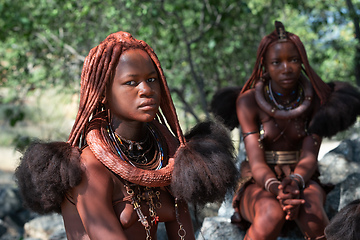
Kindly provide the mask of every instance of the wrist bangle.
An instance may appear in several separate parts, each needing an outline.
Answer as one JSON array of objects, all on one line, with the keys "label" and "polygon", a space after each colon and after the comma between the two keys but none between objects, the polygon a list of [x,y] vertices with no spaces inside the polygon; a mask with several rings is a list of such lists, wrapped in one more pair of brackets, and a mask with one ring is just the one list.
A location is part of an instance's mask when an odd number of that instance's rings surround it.
[{"label": "wrist bangle", "polygon": [[301,191],[305,189],[305,182],[302,176],[301,175],[296,173],[297,174],[290,174],[290,176],[289,177],[297,182],[300,190]]},{"label": "wrist bangle", "polygon": [[269,192],[270,192],[270,186],[275,183],[281,184],[280,183],[280,181],[275,178],[271,178],[267,179],[264,185],[265,190]]}]

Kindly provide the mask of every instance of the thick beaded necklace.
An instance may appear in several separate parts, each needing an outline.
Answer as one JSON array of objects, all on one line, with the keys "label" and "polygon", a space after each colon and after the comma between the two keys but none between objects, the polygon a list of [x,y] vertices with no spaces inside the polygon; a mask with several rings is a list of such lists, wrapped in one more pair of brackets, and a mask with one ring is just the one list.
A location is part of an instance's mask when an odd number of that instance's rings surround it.
[{"label": "thick beaded necklace", "polygon": [[[277,109],[281,110],[285,110],[287,111],[295,108],[299,106],[303,101],[304,100],[303,87],[299,83],[297,98],[293,101],[285,105],[279,104],[274,95],[273,92],[271,85],[271,81],[270,80],[268,85],[266,85],[265,89],[267,93],[269,98],[276,107]],[[281,94],[277,93],[276,94],[280,96],[281,96]],[[293,94],[295,93],[295,89],[292,93]]]},{"label": "thick beaded necklace", "polygon": [[[107,126],[107,131],[113,147],[117,154],[123,161],[127,162],[133,166],[138,167],[144,169],[158,170],[162,168],[164,159],[164,151],[160,140],[156,132],[150,124],[146,124],[151,136],[147,135],[146,139],[142,142],[138,143],[130,140],[125,140],[129,143],[127,147],[124,143],[124,139],[115,132],[109,123]],[[149,160],[146,155],[152,152],[154,152],[153,158]],[[141,145],[146,142],[148,142],[146,150]],[[153,142],[155,141],[157,143],[155,148]],[[137,146],[136,150],[132,146]],[[135,154],[135,151],[136,151],[140,154]]]}]

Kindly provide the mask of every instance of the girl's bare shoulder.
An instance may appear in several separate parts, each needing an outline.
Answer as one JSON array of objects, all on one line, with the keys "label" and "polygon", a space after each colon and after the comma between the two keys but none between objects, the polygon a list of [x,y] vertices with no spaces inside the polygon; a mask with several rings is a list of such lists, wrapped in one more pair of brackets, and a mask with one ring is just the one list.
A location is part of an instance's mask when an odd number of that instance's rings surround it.
[{"label": "girl's bare shoulder", "polygon": [[257,106],[257,104],[255,96],[255,89],[251,89],[239,95],[238,99],[237,100],[237,106],[240,107],[247,108],[251,107],[252,108],[256,106]]},{"label": "girl's bare shoulder", "polygon": [[82,150],[81,156],[80,160],[83,168],[85,172],[85,174],[89,176],[94,174],[98,175],[108,176],[110,172],[103,164],[94,154],[88,146]]}]

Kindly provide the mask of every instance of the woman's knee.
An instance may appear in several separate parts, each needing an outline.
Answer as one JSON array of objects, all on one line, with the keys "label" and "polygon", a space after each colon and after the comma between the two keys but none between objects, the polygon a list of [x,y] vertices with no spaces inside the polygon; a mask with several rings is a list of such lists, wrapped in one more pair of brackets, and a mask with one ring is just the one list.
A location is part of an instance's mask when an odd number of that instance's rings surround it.
[{"label": "woman's knee", "polygon": [[261,203],[259,208],[257,212],[256,213],[256,217],[257,217],[263,221],[269,223],[273,223],[274,225],[285,222],[285,213],[281,207],[279,202],[275,199],[275,200],[268,201]]},{"label": "woman's knee", "polygon": [[302,224],[303,225],[308,226],[314,228],[319,228],[321,229],[325,227],[329,222],[329,220],[327,216],[323,205],[321,201],[312,200],[310,203],[310,201],[306,201],[302,206],[300,209],[299,216],[299,220]]},{"label": "woman's knee", "polygon": [[316,238],[324,235],[324,229],[329,222],[329,221],[323,206],[323,198],[318,196],[322,194],[321,191],[315,191],[318,189],[313,189],[313,191],[310,191],[306,194],[304,194],[305,204],[303,204],[301,208],[299,213],[299,217],[297,222],[300,228],[304,234],[306,236],[310,239],[316,239]]},{"label": "woman's knee", "polygon": [[283,226],[285,222],[285,214],[282,210],[279,203],[277,205],[267,203],[269,204],[263,204],[262,208],[257,212],[254,221],[251,226],[251,230],[250,235],[254,237],[254,239],[275,239],[280,233]]}]

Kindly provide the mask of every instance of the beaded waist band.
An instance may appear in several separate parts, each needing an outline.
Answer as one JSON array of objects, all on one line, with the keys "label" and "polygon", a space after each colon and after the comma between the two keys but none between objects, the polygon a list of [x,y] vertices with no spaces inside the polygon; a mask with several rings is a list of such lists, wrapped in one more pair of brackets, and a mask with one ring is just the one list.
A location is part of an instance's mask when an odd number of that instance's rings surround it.
[{"label": "beaded waist band", "polygon": [[300,157],[300,151],[265,151],[265,158],[267,163],[270,164],[293,164],[298,162]]}]

